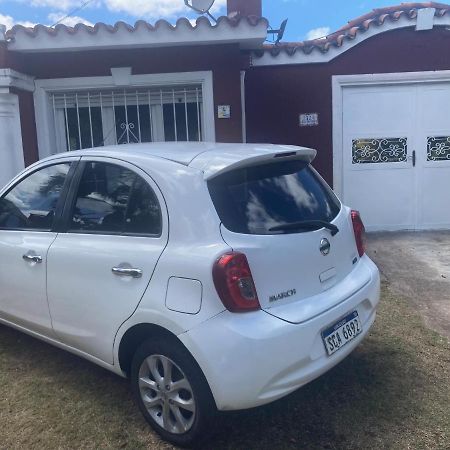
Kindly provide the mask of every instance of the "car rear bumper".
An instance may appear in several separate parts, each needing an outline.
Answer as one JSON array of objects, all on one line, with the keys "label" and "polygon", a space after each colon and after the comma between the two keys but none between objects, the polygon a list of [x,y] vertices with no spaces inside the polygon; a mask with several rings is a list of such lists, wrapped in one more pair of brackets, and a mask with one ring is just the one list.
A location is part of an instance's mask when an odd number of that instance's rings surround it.
[{"label": "car rear bumper", "polygon": [[[288,394],[318,377],[329,370],[341,361],[358,346],[367,334],[375,319],[380,292],[380,279],[378,269],[368,257],[364,255],[359,264],[365,264],[371,273],[370,281],[343,301],[331,309],[302,324],[292,324],[261,311],[244,314],[222,313],[179,337],[192,354],[202,369],[209,383],[219,410],[233,410],[251,408],[271,402]],[[321,336],[322,331],[354,310],[357,310],[363,327],[362,333],[331,356],[327,355]]]}]

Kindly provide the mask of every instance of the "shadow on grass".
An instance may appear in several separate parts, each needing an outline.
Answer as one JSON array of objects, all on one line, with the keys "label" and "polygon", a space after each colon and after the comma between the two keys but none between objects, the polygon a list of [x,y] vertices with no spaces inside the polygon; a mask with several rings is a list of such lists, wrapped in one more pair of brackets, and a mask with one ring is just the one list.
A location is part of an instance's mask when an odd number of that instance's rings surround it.
[{"label": "shadow on grass", "polygon": [[392,442],[397,440],[399,431],[406,430],[414,417],[421,414],[423,387],[427,382],[426,377],[416,362],[415,354],[404,348],[393,349],[382,337],[372,336],[341,363],[329,372],[285,398],[266,406],[251,410],[225,414],[215,439],[214,449],[241,449],[255,448],[255,442],[258,448],[297,448],[327,448],[331,449],[384,447],[382,441]]},{"label": "shadow on grass", "polygon": [[[147,428],[146,423],[132,401],[128,381],[76,356],[6,327],[0,325],[0,407],[3,427],[6,421],[10,430],[0,429],[0,442],[9,442],[8,446],[0,448],[25,448],[18,443],[24,442],[32,448],[145,448],[141,443],[158,441]],[[10,417],[6,417],[5,406],[9,409]],[[133,434],[140,434],[139,439],[135,439]]]},{"label": "shadow on grass", "polygon": [[[417,365],[413,349],[393,348],[390,341],[382,336],[375,335],[370,337],[351,355],[339,365],[320,378],[287,397],[267,406],[251,410],[220,415],[217,435],[204,447],[217,449],[286,448],[353,448],[371,446],[387,434],[395,434],[405,421],[410,421],[411,413],[420,414],[422,389],[416,389],[424,384],[424,373]],[[47,408],[47,422],[62,420],[84,422],[91,420],[97,421],[104,426],[103,433],[113,433],[112,442],[122,442],[121,447],[129,447],[133,425],[142,430],[143,420],[132,402],[128,387],[128,382],[88,362],[8,328],[0,326],[0,379],[4,387],[14,394],[14,381],[23,379],[24,392],[17,393],[17,402],[21,401],[22,395],[32,395],[39,405],[55,403],[55,411]],[[75,431],[72,439],[78,439]]]}]

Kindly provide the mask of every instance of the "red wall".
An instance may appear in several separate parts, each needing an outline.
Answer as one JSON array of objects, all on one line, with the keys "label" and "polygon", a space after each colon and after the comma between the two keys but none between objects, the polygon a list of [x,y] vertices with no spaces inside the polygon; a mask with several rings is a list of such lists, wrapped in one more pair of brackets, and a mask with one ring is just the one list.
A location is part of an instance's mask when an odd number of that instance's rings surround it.
[{"label": "red wall", "polygon": [[[197,71],[213,71],[215,109],[221,104],[231,105],[232,119],[216,119],[216,141],[221,142],[242,142],[242,127],[240,73],[241,68],[248,66],[249,58],[242,55],[237,45],[218,45],[214,46],[182,47],[150,49],[118,50],[40,54],[31,54],[9,53],[6,66],[39,79],[55,78],[99,76],[111,76],[111,67],[132,67],[132,74],[171,73]],[[35,125],[34,107],[30,97],[24,94],[20,97],[22,129],[26,134],[23,140],[26,163],[32,163],[37,157],[36,149],[37,147],[36,134],[30,131]],[[0,68],[2,61],[2,54],[0,49]]]},{"label": "red wall", "polygon": [[21,124],[22,142],[24,154],[25,167],[37,161],[39,157],[38,153],[37,136],[35,118],[34,102],[33,93],[16,89],[11,89],[12,92],[17,94],[19,99],[20,118]]},{"label": "red wall", "polygon": [[[367,40],[326,64],[299,65],[253,68],[247,71],[246,82],[247,137],[249,142],[265,142],[300,145],[317,148],[318,155],[314,165],[328,181],[332,183],[332,75],[404,72],[446,70],[450,69],[450,32],[440,28],[429,31],[416,32],[412,29],[398,30],[384,33]],[[320,124],[316,127],[299,128],[299,113],[319,112],[320,116]]]},{"label": "red wall", "polygon": [[[429,31],[417,32],[412,29],[398,30],[384,33],[365,41],[328,63],[322,64],[258,67],[248,68],[246,81],[247,131],[249,142],[269,142],[310,146],[319,149],[315,165],[328,181],[332,183],[332,75],[344,74],[379,73],[438,70],[450,70],[450,32],[440,28]],[[43,54],[10,54],[5,56],[0,46],[0,68],[2,63],[21,72],[40,78],[99,76],[110,75],[110,67],[131,66],[134,74],[213,70],[215,105],[231,104],[232,119],[216,119],[216,137],[219,142],[238,142],[242,140],[241,120],[240,69],[248,67],[248,57],[242,55],[237,45],[218,45],[179,48],[122,50]],[[20,95],[22,127],[26,161],[30,164],[37,156],[34,110],[31,94]],[[299,128],[299,113],[318,112],[320,116],[319,127]]]}]

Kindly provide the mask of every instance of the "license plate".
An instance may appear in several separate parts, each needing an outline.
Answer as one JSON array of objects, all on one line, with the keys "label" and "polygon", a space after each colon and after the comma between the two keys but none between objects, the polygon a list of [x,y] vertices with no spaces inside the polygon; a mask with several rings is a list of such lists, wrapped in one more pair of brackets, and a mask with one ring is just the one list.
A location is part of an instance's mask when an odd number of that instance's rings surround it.
[{"label": "license plate", "polygon": [[339,321],[322,332],[322,338],[328,355],[332,355],[349,342],[356,338],[362,331],[362,327],[359,319],[358,312],[354,311]]}]

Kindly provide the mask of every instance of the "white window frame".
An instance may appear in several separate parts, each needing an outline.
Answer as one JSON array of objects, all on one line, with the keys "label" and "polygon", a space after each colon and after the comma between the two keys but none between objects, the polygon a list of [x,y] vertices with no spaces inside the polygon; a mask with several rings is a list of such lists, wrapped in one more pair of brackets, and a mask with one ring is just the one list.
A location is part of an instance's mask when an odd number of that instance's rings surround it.
[{"label": "white window frame", "polygon": [[200,84],[202,88],[202,116],[203,140],[209,142],[215,142],[216,138],[215,127],[214,99],[213,86],[213,76],[212,71],[133,75],[129,76],[126,86],[121,83],[117,85],[113,76],[93,77],[62,78],[35,80],[34,102],[39,156],[40,159],[61,152],[58,148],[53,109],[49,94],[56,92],[63,92],[68,90],[115,89],[119,87],[134,88],[170,87],[189,84]]}]

